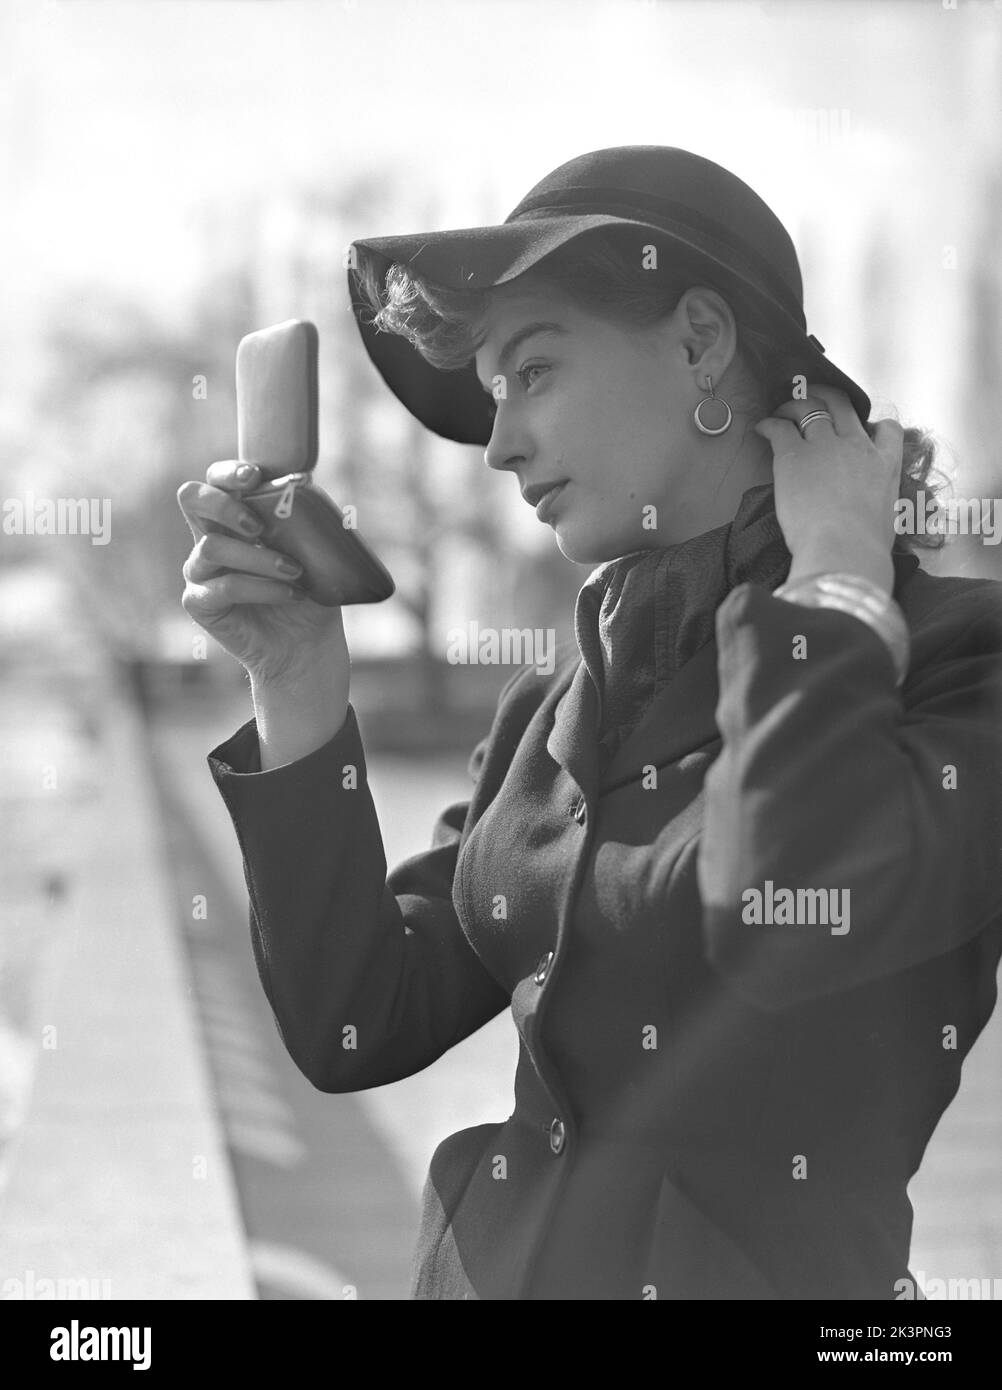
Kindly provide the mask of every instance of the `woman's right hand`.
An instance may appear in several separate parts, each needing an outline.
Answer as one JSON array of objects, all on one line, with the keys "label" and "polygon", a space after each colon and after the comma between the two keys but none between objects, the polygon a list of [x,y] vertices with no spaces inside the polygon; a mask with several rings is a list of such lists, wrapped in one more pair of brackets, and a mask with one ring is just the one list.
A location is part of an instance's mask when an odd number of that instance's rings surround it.
[{"label": "woman's right hand", "polygon": [[263,480],[260,470],[231,459],[213,463],[207,471],[206,482],[187,481],[178,489],[177,500],[196,542],[182,569],[186,584],[181,601],[185,612],[246,668],[254,681],[271,684],[293,681],[319,664],[349,663],[341,607],[320,606],[304,594],[298,582],[302,572],[296,561],[254,541],[264,528],[255,513],[241,501],[241,494],[258,488]]}]

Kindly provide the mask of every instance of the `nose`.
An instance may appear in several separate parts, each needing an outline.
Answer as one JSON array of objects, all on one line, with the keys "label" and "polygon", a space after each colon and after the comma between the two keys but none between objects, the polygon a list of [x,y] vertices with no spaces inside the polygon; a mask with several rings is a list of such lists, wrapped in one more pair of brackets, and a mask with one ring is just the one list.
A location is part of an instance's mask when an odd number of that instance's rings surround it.
[{"label": "nose", "polygon": [[[516,440],[513,433],[513,427],[507,423],[507,413],[500,405],[494,417],[491,436],[483,456],[485,465],[499,471],[512,471],[525,462],[527,457],[525,450],[527,446],[524,438]],[[503,423],[502,416],[506,417]]]}]

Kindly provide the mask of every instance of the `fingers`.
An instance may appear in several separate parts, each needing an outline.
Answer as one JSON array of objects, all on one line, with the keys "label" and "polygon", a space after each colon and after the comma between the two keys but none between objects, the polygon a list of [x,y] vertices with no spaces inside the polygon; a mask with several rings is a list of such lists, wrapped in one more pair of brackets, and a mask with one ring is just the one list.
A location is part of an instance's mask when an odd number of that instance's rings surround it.
[{"label": "fingers", "polygon": [[230,572],[200,583],[188,582],[182,596],[181,603],[185,611],[197,621],[219,616],[237,604],[274,604],[303,599],[307,596],[288,583],[256,576]]},{"label": "fingers", "polygon": [[302,576],[303,567],[291,558],[271,549],[216,532],[203,535],[198,539],[182,569],[185,579],[194,583],[203,583],[225,570],[242,572],[269,578],[280,578],[295,581]]},{"label": "fingers", "polygon": [[[845,394],[836,388],[820,388],[818,397],[809,396],[801,401],[788,401],[779,406],[774,414],[759,421],[753,427],[754,431],[769,441],[772,446],[775,460],[784,457],[796,458],[805,443],[836,439],[852,445],[854,437],[869,450],[872,443],[892,475],[897,478],[903,459],[905,430],[897,421],[889,418],[863,425]],[[845,406],[851,411],[855,423],[849,435],[840,434],[828,420],[818,420],[808,425],[803,436],[798,427],[799,421],[812,409],[830,409],[838,426],[845,417]],[[872,465],[872,452],[869,456]]]},{"label": "fingers", "polygon": [[[846,392],[835,386],[813,383],[808,383],[810,405],[805,401],[791,403],[803,407],[797,418],[801,418],[810,409],[826,409],[833,415],[835,432],[843,436],[862,432],[862,424]],[[814,426],[808,426],[808,435],[812,430]]]},{"label": "fingers", "polygon": [[788,418],[778,419],[774,416],[766,417],[755,424],[754,431],[767,439],[772,446],[776,457],[796,450],[797,446],[803,442],[797,426]]},{"label": "fingers", "polygon": [[226,491],[244,491],[256,487],[262,480],[261,470],[255,465],[244,463],[236,459],[212,462],[206,472],[206,481],[211,485]]},{"label": "fingers", "polygon": [[[838,433],[838,420],[823,397],[812,393],[802,399],[790,400],[782,403],[774,412],[775,416],[792,423],[797,430],[798,437],[809,441],[823,431]],[[828,411],[834,418],[834,422],[826,419],[818,419],[808,424],[804,433],[800,433],[799,424],[808,415],[818,411]]]},{"label": "fingers", "polygon": [[808,425],[805,437],[808,441],[815,432],[820,432],[823,428],[832,429],[841,436],[863,433],[863,426],[847,394],[841,388],[808,382],[809,393],[805,398],[785,401],[775,410],[774,415],[792,421],[795,425],[809,413],[819,410],[827,410],[833,418],[833,425],[826,421],[815,421]]},{"label": "fingers", "polygon": [[221,525],[230,531],[249,537],[259,536],[264,528],[258,517],[232,493],[210,484],[192,480],[182,484],[177,493],[177,501],[196,540],[207,531],[214,529],[214,525]]}]

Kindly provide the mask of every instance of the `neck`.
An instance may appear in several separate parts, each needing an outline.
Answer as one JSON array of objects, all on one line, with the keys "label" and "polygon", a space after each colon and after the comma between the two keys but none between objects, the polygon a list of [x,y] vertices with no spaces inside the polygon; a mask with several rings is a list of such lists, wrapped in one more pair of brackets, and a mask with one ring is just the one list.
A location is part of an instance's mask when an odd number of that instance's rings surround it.
[{"label": "neck", "polygon": [[697,460],[701,489],[699,525],[691,533],[696,535],[731,521],[739,508],[742,497],[749,488],[773,482],[773,454],[771,444],[752,430],[753,421],[735,418],[733,437],[707,441],[708,449],[699,451]]},{"label": "neck", "polygon": [[694,448],[690,467],[693,485],[687,497],[672,500],[662,513],[670,518],[670,526],[660,533],[657,541],[647,543],[662,548],[685,542],[732,521],[738,512],[744,494],[753,487],[773,484],[772,445],[751,430],[752,420],[743,422],[735,418],[737,435],[726,438],[700,440],[698,448]]}]

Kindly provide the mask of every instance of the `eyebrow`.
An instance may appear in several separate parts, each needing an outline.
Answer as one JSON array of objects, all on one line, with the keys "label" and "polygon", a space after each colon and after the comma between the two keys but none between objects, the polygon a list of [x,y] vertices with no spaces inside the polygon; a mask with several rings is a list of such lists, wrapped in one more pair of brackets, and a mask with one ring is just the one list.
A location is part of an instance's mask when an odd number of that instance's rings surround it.
[{"label": "eyebrow", "polygon": [[[570,331],[566,326],[554,321],[535,321],[524,325],[512,334],[502,348],[499,358],[495,375],[501,374],[502,370],[516,349],[529,338],[541,333],[551,333],[568,335]],[[493,396],[493,390],[480,383],[486,395]]]}]

